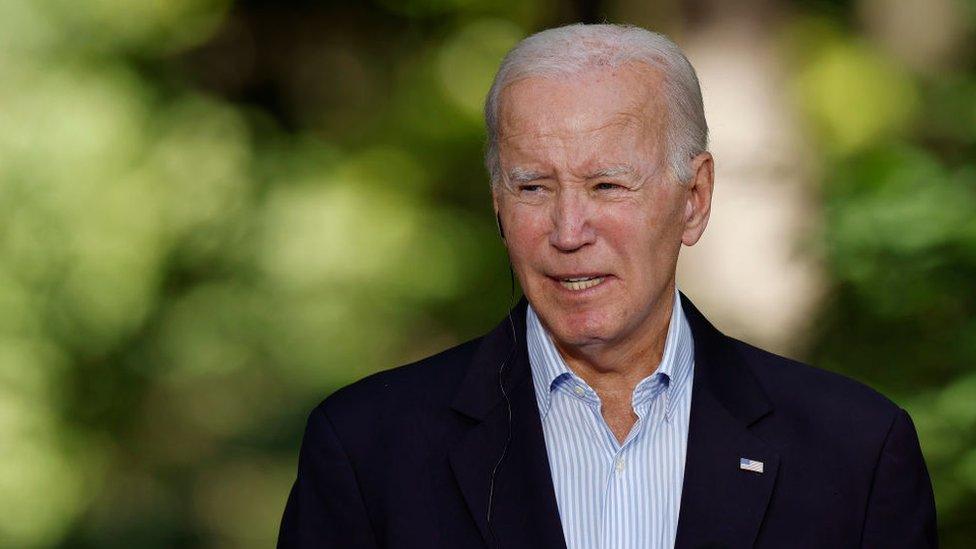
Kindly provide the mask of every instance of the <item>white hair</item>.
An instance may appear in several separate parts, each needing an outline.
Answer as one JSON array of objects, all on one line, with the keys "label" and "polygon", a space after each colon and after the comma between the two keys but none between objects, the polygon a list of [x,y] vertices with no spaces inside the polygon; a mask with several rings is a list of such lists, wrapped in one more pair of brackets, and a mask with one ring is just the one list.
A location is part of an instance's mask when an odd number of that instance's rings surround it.
[{"label": "white hair", "polygon": [[485,162],[493,185],[502,178],[498,147],[498,123],[500,95],[505,88],[519,80],[534,76],[572,75],[594,67],[616,67],[633,62],[641,62],[662,72],[668,116],[666,134],[667,161],[672,175],[684,183],[692,178],[690,160],[707,149],[707,128],[699,82],[693,67],[678,46],[666,36],[631,25],[601,24],[574,24],[538,32],[520,41],[503,59],[486,99],[484,112],[487,131]]}]

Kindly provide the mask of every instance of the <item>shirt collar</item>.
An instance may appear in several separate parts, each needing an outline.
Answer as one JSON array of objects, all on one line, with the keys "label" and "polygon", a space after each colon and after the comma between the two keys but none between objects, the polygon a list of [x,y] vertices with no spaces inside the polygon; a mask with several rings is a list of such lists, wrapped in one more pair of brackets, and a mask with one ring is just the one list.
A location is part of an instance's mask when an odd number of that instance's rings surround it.
[{"label": "shirt collar", "polygon": [[[681,305],[679,294],[676,285],[671,316],[661,361],[654,373],[640,381],[635,389],[632,401],[635,409],[644,405],[663,386],[665,405],[665,418],[669,420],[677,400],[674,396],[688,379],[693,367],[694,349],[690,328]],[[551,394],[562,381],[574,378],[592,394],[591,389],[570,370],[530,304],[526,312],[526,334],[528,354],[540,417],[545,418],[551,406]]]}]

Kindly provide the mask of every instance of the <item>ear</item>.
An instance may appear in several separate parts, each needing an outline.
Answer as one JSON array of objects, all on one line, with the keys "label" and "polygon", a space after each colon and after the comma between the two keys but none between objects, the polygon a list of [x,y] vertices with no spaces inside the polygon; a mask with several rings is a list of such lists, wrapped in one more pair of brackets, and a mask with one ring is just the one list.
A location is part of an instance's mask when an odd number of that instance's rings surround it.
[{"label": "ear", "polygon": [[710,212],[714,181],[714,164],[712,155],[707,151],[699,154],[691,160],[691,165],[693,176],[689,182],[684,183],[686,203],[683,218],[683,227],[682,242],[687,246],[692,246],[699,240],[707,225]]}]

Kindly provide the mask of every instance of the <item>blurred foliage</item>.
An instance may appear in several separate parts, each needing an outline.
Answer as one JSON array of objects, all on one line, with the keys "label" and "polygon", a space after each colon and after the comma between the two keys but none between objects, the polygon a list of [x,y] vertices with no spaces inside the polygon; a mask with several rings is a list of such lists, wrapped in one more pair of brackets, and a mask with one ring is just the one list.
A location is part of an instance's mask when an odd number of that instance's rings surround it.
[{"label": "blurred foliage", "polygon": [[[0,7],[0,279],[0,546],[131,547],[271,545],[291,481],[305,415],[326,393],[368,373],[430,353],[487,330],[509,305],[508,274],[493,223],[481,156],[480,103],[503,52],[531,30],[606,13],[627,14],[636,4],[459,0],[377,1],[371,4],[202,0],[122,1],[7,0]],[[793,58],[794,95],[819,145],[827,264],[832,285],[809,360],[870,382],[909,409],[917,423],[935,482],[945,546],[965,547],[976,538],[976,389],[976,82],[971,47],[948,69],[932,72],[910,68],[851,24],[857,4],[798,2],[782,24],[782,47]],[[970,30],[975,11],[971,2],[958,4]]]},{"label": "blurred foliage", "polygon": [[850,375],[875,387],[907,409],[915,421],[935,489],[942,542],[945,547],[972,547],[976,542],[976,406],[976,118],[976,60],[972,32],[976,19],[975,3],[952,2],[968,31],[957,46],[960,54],[949,66],[912,68],[875,40],[851,32],[840,18],[799,17],[784,29],[784,42],[796,69],[794,94],[819,145],[825,253],[831,290],[821,312],[809,360],[817,365]]},{"label": "blurred foliage", "polygon": [[[190,545],[269,546],[291,482],[305,414],[328,392],[370,372],[473,336],[486,328],[507,306],[507,273],[491,222],[486,181],[479,168],[481,125],[473,105],[494,64],[524,32],[517,22],[483,14],[468,21],[422,22],[423,33],[388,13],[388,43],[375,43],[363,28],[353,37],[341,8],[299,9],[241,6],[207,0],[172,2],[93,2],[80,9],[66,1],[0,3],[0,221],[0,433],[0,546],[163,547]],[[305,36],[278,36],[276,13]],[[268,92],[244,90],[261,77],[270,79]],[[463,300],[471,295],[496,295],[499,299]]]}]

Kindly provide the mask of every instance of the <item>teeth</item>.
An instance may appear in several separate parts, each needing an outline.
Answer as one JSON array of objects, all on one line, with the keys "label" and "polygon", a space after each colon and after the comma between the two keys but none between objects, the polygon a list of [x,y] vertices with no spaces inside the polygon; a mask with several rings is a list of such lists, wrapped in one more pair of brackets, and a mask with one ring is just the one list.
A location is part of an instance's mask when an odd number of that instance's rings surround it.
[{"label": "teeth", "polygon": [[595,286],[599,284],[603,281],[603,277],[585,278],[564,279],[559,281],[565,288],[576,291],[584,290]]}]

